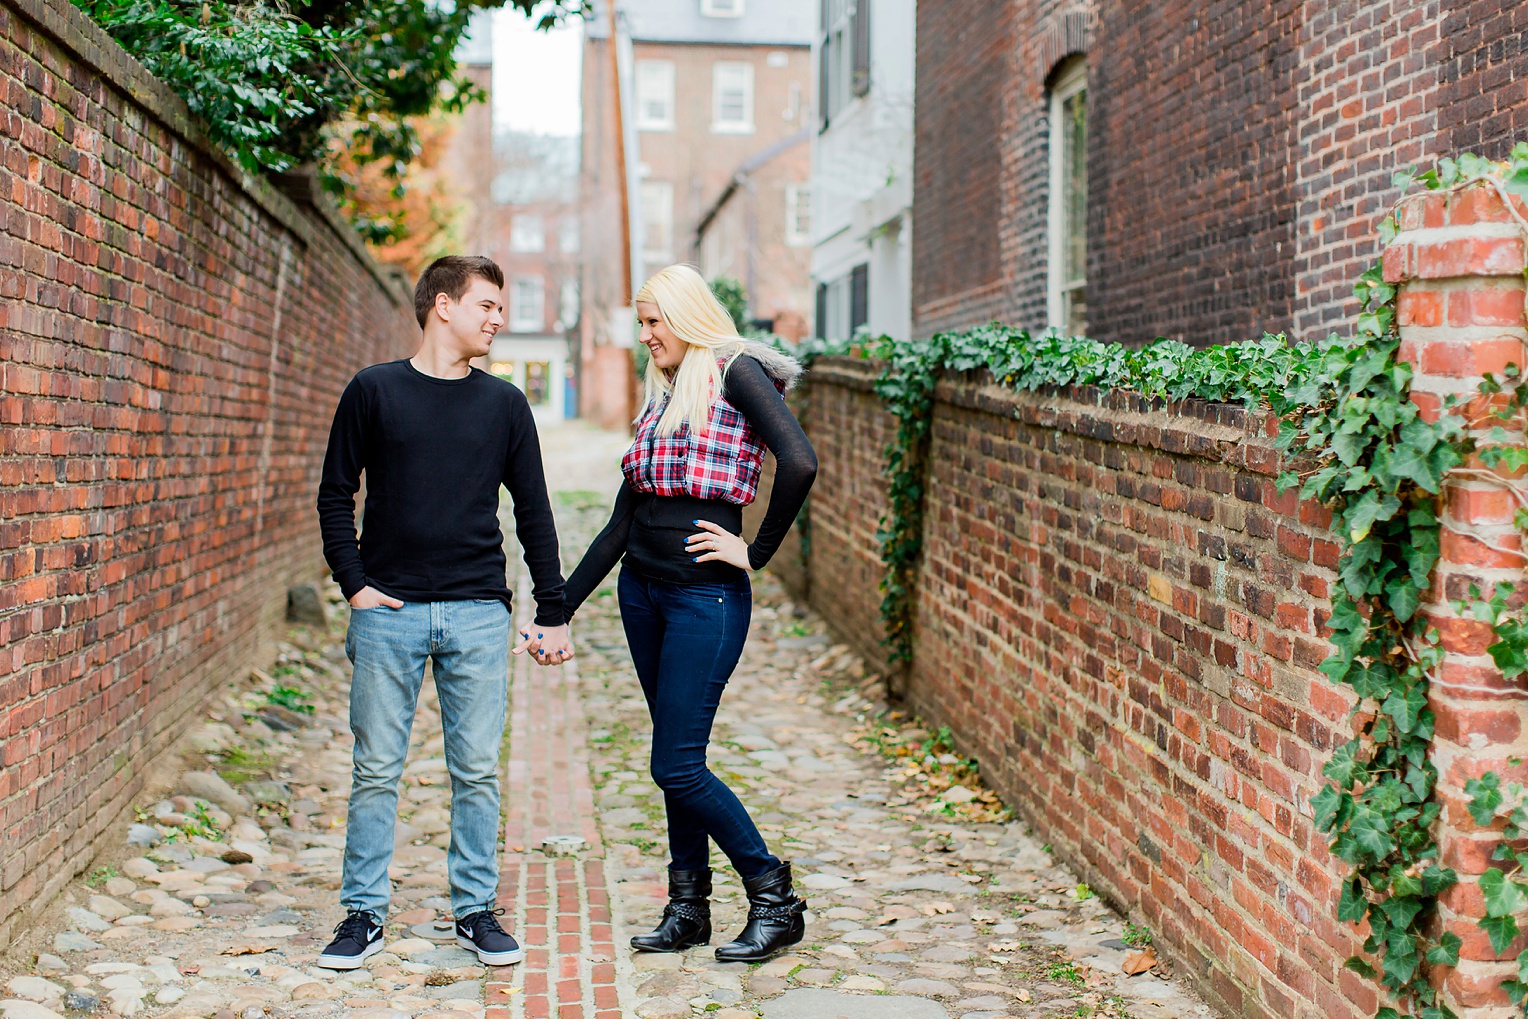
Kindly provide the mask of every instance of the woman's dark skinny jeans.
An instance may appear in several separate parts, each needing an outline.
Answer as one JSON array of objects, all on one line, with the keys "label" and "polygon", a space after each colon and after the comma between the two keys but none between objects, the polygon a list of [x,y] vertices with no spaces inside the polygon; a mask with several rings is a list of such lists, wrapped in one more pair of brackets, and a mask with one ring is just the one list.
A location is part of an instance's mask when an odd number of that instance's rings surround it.
[{"label": "woman's dark skinny jeans", "polygon": [[751,590],[746,578],[733,583],[677,584],[649,579],[626,568],[619,575],[618,596],[624,629],[653,723],[651,774],[666,799],[672,870],[700,870],[709,866],[708,836],[716,842],[742,878],[751,879],[781,866],[773,855],[736,795],[707,768],[706,757],[711,729],[723,690],[740,657],[746,639],[751,613]]}]

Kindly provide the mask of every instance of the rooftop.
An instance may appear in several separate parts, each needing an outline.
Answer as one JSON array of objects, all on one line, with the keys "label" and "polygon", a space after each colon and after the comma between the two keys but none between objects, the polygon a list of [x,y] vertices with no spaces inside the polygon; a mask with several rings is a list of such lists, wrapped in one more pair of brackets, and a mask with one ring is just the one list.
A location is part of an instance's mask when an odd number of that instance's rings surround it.
[{"label": "rooftop", "polygon": [[[743,8],[741,15],[718,17],[701,13],[705,0],[620,0],[617,9],[634,41],[734,45],[810,46],[815,32],[818,0],[730,0]],[[592,0],[593,11],[587,19],[585,30],[589,38],[604,38],[608,28],[608,15],[604,0]]]}]

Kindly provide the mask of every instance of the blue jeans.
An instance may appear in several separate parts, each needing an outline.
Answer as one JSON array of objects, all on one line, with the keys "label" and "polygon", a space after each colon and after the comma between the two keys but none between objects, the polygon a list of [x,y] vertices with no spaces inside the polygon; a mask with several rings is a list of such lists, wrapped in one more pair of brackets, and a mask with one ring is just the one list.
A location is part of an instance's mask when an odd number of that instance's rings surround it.
[{"label": "blue jeans", "polygon": [[753,878],[780,866],[735,794],[706,767],[707,745],[720,698],[744,647],[751,614],[751,590],[747,582],[684,585],[652,580],[625,568],[619,576],[618,594],[623,626],[653,724],[651,775],[665,796],[672,870],[698,870],[709,866],[708,835],[726,855],[742,878]]},{"label": "blue jeans", "polygon": [[500,806],[498,770],[507,696],[510,613],[503,603],[493,600],[405,603],[402,608],[352,609],[345,648],[354,667],[350,699],[350,725],[355,738],[341,900],[346,909],[368,911],[381,923],[389,907],[391,887],[387,872],[393,853],[398,791],[427,658],[432,661],[443,726],[446,759],[451,782],[451,837],[447,860],[453,914],[459,918],[494,905],[499,877],[496,854]]}]

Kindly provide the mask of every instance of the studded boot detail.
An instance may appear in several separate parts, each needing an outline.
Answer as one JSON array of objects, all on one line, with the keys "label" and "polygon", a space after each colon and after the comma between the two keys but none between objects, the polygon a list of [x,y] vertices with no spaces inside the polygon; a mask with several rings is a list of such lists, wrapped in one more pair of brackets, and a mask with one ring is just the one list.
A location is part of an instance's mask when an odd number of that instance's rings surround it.
[{"label": "studded boot detail", "polygon": [[631,946],[637,951],[672,953],[697,945],[708,944],[712,933],[709,898],[712,890],[712,872],[708,869],[689,871],[669,871],[669,901],[655,930],[648,934],[633,936]]},{"label": "studded boot detail", "polygon": [[717,948],[715,956],[721,962],[761,962],[800,942],[804,938],[806,904],[793,890],[790,862],[786,862],[777,869],[743,882],[750,908],[746,925],[735,941]]}]

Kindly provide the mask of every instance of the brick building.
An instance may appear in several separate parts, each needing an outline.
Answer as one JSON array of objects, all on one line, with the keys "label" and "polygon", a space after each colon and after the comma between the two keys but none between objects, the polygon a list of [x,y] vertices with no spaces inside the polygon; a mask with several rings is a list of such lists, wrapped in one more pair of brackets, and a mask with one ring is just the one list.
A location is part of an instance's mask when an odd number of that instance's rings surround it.
[{"label": "brick building", "polygon": [[[807,216],[812,73],[810,65],[815,3],[809,0],[632,0],[618,6],[618,51],[625,50],[622,86],[635,285],[655,270],[678,261],[696,262],[708,276],[732,275],[749,286],[750,316],[803,334],[811,307],[808,241],[801,227]],[[605,424],[623,423],[632,417],[631,324],[622,304],[620,215],[614,98],[607,12],[601,4],[587,22],[583,74],[583,146],[581,182],[587,255],[582,284],[583,413]]]},{"label": "brick building", "polygon": [[496,173],[492,176],[491,204],[477,208],[481,220],[492,219],[492,230],[483,249],[505,272],[506,327],[494,340],[488,369],[522,388],[538,417],[553,420],[577,414],[576,364],[569,350],[576,351],[581,240],[577,205],[578,138],[512,133],[496,139]]},{"label": "brick building", "polygon": [[569,357],[569,344],[577,327],[580,230],[576,205],[579,143],[575,135],[550,135],[495,127],[495,104],[522,101],[519,96],[500,96],[494,89],[495,40],[492,11],[479,11],[456,54],[462,71],[489,100],[470,105],[458,118],[441,166],[463,206],[458,231],[461,252],[490,256],[504,271],[506,323],[480,367],[512,382],[525,393],[538,420],[557,420],[577,412],[575,359]]},{"label": "brick building", "polygon": [[916,336],[997,317],[1035,330],[1051,325],[1108,340],[1142,343],[1162,334],[1197,344],[1253,339],[1264,329],[1313,339],[1341,326],[1351,314],[1351,282],[1378,254],[1374,222],[1394,200],[1393,171],[1463,150],[1501,157],[1528,128],[1528,7],[1508,0],[1448,4],[1437,0],[1278,0],[1265,4],[1124,4],[1110,0],[975,0],[918,7],[912,327]]}]

